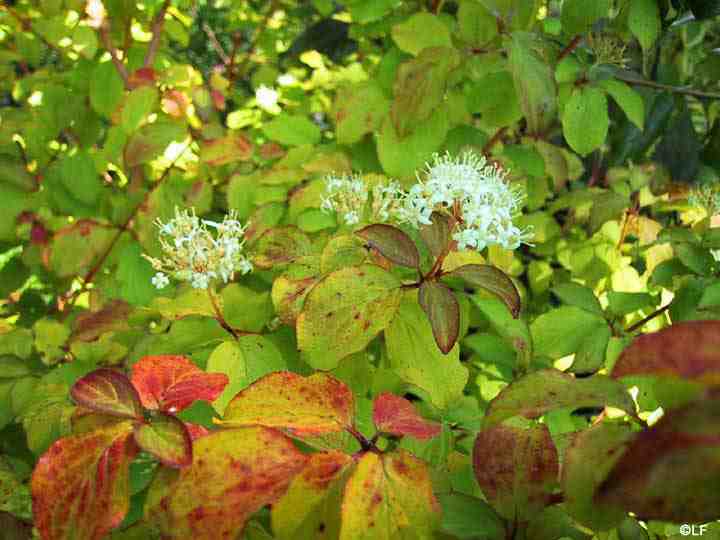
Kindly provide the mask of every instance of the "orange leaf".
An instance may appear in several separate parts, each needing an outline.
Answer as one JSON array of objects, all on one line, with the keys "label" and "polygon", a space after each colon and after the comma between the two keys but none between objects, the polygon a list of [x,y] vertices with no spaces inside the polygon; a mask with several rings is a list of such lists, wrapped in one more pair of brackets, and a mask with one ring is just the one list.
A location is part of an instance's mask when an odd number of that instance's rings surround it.
[{"label": "orange leaf", "polygon": [[430,439],[438,435],[441,431],[441,426],[437,423],[428,421],[421,417],[411,402],[401,397],[386,392],[378,395],[374,402],[373,409],[373,421],[379,431],[396,435],[407,435],[419,439]]}]

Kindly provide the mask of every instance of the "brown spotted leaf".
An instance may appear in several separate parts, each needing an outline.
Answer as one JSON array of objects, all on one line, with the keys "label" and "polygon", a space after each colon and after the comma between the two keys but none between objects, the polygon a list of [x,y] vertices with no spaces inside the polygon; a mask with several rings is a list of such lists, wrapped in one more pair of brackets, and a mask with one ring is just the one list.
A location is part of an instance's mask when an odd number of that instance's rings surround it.
[{"label": "brown spotted leaf", "polygon": [[373,421],[377,429],[382,432],[402,436],[407,435],[417,439],[426,440],[437,436],[441,431],[441,426],[435,422],[428,421],[421,417],[412,403],[406,399],[385,391],[376,397],[373,404]]},{"label": "brown spotted leaf", "polygon": [[427,465],[404,450],[381,454],[367,452],[360,459],[345,488],[341,512],[342,520],[340,540],[388,540],[398,538],[410,538],[418,540],[431,540],[440,516],[439,505],[433,494],[431,479]]},{"label": "brown spotted leaf", "polygon": [[308,294],[296,323],[298,346],[305,360],[316,369],[328,370],[337,367],[341,359],[353,353],[364,349],[371,340],[391,322],[399,306],[401,298],[401,282],[397,277],[375,265],[362,265],[354,267],[343,268],[329,274],[317,283]]},{"label": "brown spotted leaf", "polygon": [[267,230],[260,236],[254,250],[253,264],[261,269],[271,269],[283,264],[287,264],[303,256],[311,254],[312,245],[310,240],[306,234],[296,227],[292,226],[282,226]]},{"label": "brown spotted leaf", "polygon": [[658,332],[643,335],[635,339],[631,345],[624,350],[615,364],[612,373],[613,378],[642,375],[669,376],[693,381],[710,386],[720,386],[720,321],[704,320],[677,323]]},{"label": "brown spotted leaf", "polygon": [[127,319],[132,309],[128,303],[122,300],[113,300],[104,305],[101,310],[90,312],[85,312],[79,315],[74,321],[72,339],[83,341],[94,341],[106,332],[124,330],[128,328]]},{"label": "brown spotted leaf", "polygon": [[305,465],[307,458],[280,432],[262,427],[247,427],[215,431],[195,441],[192,466],[178,470],[161,468],[150,486],[146,501],[145,512],[148,521],[159,529],[166,540],[215,540],[219,538],[236,538],[251,515],[266,505],[277,501],[283,494],[293,478]]},{"label": "brown spotted leaf", "polygon": [[59,439],[40,458],[32,475],[31,484],[35,525],[44,539],[100,540],[106,537],[109,531],[122,522],[129,508],[129,465],[138,450],[131,438],[132,421],[117,421],[85,434]]},{"label": "brown spotted leaf", "polygon": [[580,408],[585,407],[612,406],[634,414],[635,407],[632,398],[623,385],[603,375],[597,375],[579,379],[556,369],[542,369],[528,374],[516,380],[502,390],[491,402],[484,419],[484,426],[489,427],[499,423],[508,418],[519,415],[529,418],[537,418],[551,410],[568,407]]},{"label": "brown spotted leaf", "polygon": [[444,354],[448,354],[458,340],[460,317],[459,304],[452,290],[443,284],[433,281],[424,281],[419,288],[418,299],[421,307],[428,317],[437,346]]},{"label": "brown spotted leaf", "polygon": [[239,134],[233,134],[222,138],[214,139],[205,142],[201,145],[200,156],[201,160],[211,166],[219,166],[238,161],[246,161],[252,157],[253,149],[252,143],[245,137]]},{"label": "brown spotted leaf", "polygon": [[175,414],[185,409],[195,401],[200,400],[212,402],[221,394],[228,381],[227,375],[220,373],[207,373],[200,369],[186,357],[174,355],[157,355],[142,357],[132,368],[132,383],[137,390],[144,407],[153,410],[159,410]]},{"label": "brown spotted leaf", "polygon": [[682,523],[701,523],[720,519],[720,425],[720,399],[716,398],[697,402],[669,412],[652,427],[637,434],[596,492],[595,501],[599,504],[611,504],[633,512],[644,519],[652,519]]},{"label": "brown spotted leaf", "polygon": [[298,437],[313,436],[341,431],[352,425],[354,412],[354,397],[349,387],[333,377],[324,373],[319,373],[306,377],[290,372],[283,371],[270,374],[258,380],[235,396],[226,407],[223,424],[229,426],[260,425],[287,430]]},{"label": "brown spotted leaf", "polygon": [[190,430],[184,423],[175,416],[159,412],[154,415],[148,423],[141,423],[134,425],[134,439],[140,448],[158,458],[164,465],[174,468],[188,467],[192,462],[192,438]]},{"label": "brown spotted leaf", "polygon": [[71,397],[77,404],[93,411],[113,416],[132,419],[142,419],[143,415],[140,397],[128,378],[123,374],[115,370],[107,368],[103,368],[94,371],[77,380],[71,390]]},{"label": "brown spotted leaf", "polygon": [[498,513],[505,518],[526,521],[538,515],[546,505],[550,504],[552,491],[558,479],[559,467],[558,454],[546,424],[534,424],[524,425],[520,422],[506,422],[481,431],[476,438],[473,451],[473,465],[476,478],[486,498]]},{"label": "brown spotted leaf", "polygon": [[316,540],[334,540],[338,538],[340,527],[340,506],[347,473],[353,463],[352,457],[337,451],[310,454],[306,467],[293,480],[284,496],[271,508],[272,527],[276,538],[280,540],[293,540],[303,538],[312,538]]},{"label": "brown spotted leaf", "polygon": [[417,248],[411,238],[401,230],[391,225],[383,224],[372,224],[360,230],[355,233],[366,240],[368,246],[376,250],[385,258],[396,264],[412,268],[419,268],[419,254]]},{"label": "brown spotted leaf", "polygon": [[455,269],[445,275],[449,277],[455,277],[462,278],[472,286],[481,288],[494,295],[504,302],[515,318],[519,316],[521,305],[520,295],[512,281],[506,274],[494,266],[475,264],[468,264]]}]

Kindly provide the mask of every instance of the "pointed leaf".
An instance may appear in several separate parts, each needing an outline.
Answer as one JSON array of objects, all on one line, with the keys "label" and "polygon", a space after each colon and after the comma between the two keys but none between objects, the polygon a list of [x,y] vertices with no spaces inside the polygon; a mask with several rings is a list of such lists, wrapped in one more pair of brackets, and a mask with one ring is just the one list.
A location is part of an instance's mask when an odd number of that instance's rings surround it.
[{"label": "pointed leaf", "polygon": [[595,501],[601,504],[612,504],[633,512],[644,519],[653,519],[683,523],[702,523],[718,519],[720,504],[720,416],[720,399],[715,398],[693,403],[685,407],[670,411],[651,428],[637,434],[596,493]]},{"label": "pointed leaf", "polygon": [[303,538],[312,538],[316,540],[337,540],[340,529],[340,507],[345,478],[350,466],[354,463],[351,457],[339,451],[327,452],[311,454],[303,471],[294,478],[285,495],[271,508],[272,528],[278,540],[293,540]]},{"label": "pointed leaf", "polygon": [[[527,418],[537,418],[551,410],[568,407],[580,408],[584,407],[611,406],[622,409],[632,414],[635,408],[632,398],[623,385],[603,375],[597,375],[579,379],[556,369],[543,369],[528,374],[514,381],[502,390],[498,396],[491,402],[484,419],[484,426],[489,427],[514,416],[521,415]],[[538,392],[538,388],[542,388],[542,392]]]},{"label": "pointed leaf", "polygon": [[562,117],[563,133],[565,138],[570,147],[576,152],[584,156],[603,145],[607,136],[609,125],[606,95],[599,89],[594,87],[586,86],[575,90],[565,106]]},{"label": "pointed leaf", "polygon": [[455,269],[445,275],[449,277],[458,277],[463,279],[473,286],[481,288],[493,294],[505,303],[515,319],[518,317],[521,309],[521,302],[519,293],[509,276],[494,266],[489,265],[469,264]]},{"label": "pointed leaf", "polygon": [[268,375],[260,379],[241,392],[230,402],[225,410],[223,424],[229,426],[260,425],[288,430],[293,434],[300,437],[317,435],[341,431],[352,424],[354,413],[354,398],[351,390],[345,384],[325,373],[319,373],[306,377],[294,373],[282,371]]},{"label": "pointed leaf", "polygon": [[402,449],[394,452],[380,455],[370,452],[363,455],[345,488],[341,512],[342,522],[340,540],[387,540],[397,538],[411,538],[415,540],[433,540],[433,530],[439,521],[440,507],[433,494],[429,471],[426,464]]},{"label": "pointed leaf", "polygon": [[192,438],[189,430],[182,421],[171,415],[159,412],[148,423],[136,424],[134,428],[134,437],[136,442],[141,449],[154,455],[166,466],[174,468],[180,468],[188,466],[192,463]]},{"label": "pointed leaf", "polygon": [[77,380],[71,390],[71,396],[77,404],[92,410],[114,416],[133,419],[142,419],[142,409],[140,397],[128,378],[123,374],[112,369],[104,368],[94,371]]},{"label": "pointed leaf", "polygon": [[58,439],[39,460],[33,473],[31,483],[35,524],[44,539],[102,540],[108,532],[122,522],[129,508],[129,465],[138,450],[130,437],[132,430],[132,423],[128,421],[119,421],[82,435]]},{"label": "pointed leaf", "polygon": [[456,342],[459,334],[459,323],[460,316],[459,305],[454,293],[446,285],[432,281],[424,281],[420,287],[418,297],[420,305],[427,316],[432,328],[433,335],[439,349],[446,355],[452,349]]},{"label": "pointed leaf", "polygon": [[148,521],[159,529],[164,538],[171,539],[215,540],[219,538],[236,538],[251,515],[266,505],[277,501],[284,492],[294,476],[305,466],[307,458],[281,432],[261,427],[248,427],[216,431],[194,442],[192,466],[178,470],[166,468],[159,470],[150,487],[146,500],[145,511]]},{"label": "pointed leaf", "polygon": [[392,274],[373,264],[344,268],[329,274],[316,284],[308,294],[296,323],[298,347],[309,364],[316,369],[334,369],[341,359],[364,348],[392,319],[400,302],[401,282]]},{"label": "pointed leaf", "polygon": [[132,383],[138,391],[143,406],[152,410],[159,410],[175,414],[185,409],[195,401],[200,400],[212,402],[221,394],[228,381],[226,374],[216,373],[205,373],[187,358],[183,356],[168,355],[144,356],[132,367]]},{"label": "pointed leaf", "polygon": [[385,392],[377,396],[373,404],[373,421],[377,429],[382,432],[401,436],[406,435],[423,440],[430,439],[440,434],[441,426],[435,422],[428,421],[421,417],[411,402],[401,397]]},{"label": "pointed leaf", "polygon": [[547,426],[540,424],[523,427],[509,423],[497,425],[481,431],[476,438],[473,451],[473,464],[475,475],[484,495],[498,513],[508,519],[524,521],[536,516],[549,503],[552,489],[557,481],[559,469],[558,454]]},{"label": "pointed leaf", "polygon": [[624,350],[615,364],[612,373],[613,378],[641,375],[652,375],[685,379],[711,386],[720,386],[720,321],[704,320],[677,323],[658,332],[643,335],[635,339],[631,345]]},{"label": "pointed leaf", "polygon": [[431,216],[432,225],[421,225],[419,229],[420,235],[428,247],[432,255],[436,258],[445,253],[448,249],[451,238],[452,227],[451,226],[450,217],[434,211]]},{"label": "pointed leaf", "polygon": [[419,256],[417,248],[411,238],[401,230],[396,227],[385,224],[372,224],[356,232],[357,234],[366,240],[369,246],[377,250],[382,255],[393,263],[413,268],[418,268],[419,264]]}]

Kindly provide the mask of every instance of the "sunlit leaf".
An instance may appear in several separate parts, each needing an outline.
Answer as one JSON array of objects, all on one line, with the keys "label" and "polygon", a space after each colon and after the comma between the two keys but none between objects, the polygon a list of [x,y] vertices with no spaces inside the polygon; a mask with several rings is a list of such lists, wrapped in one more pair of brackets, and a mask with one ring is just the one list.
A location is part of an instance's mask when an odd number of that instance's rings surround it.
[{"label": "sunlit leaf", "polygon": [[405,435],[419,439],[430,439],[440,434],[441,430],[440,424],[423,419],[410,401],[390,393],[384,392],[376,397],[373,404],[373,421],[378,430],[382,432],[401,436]]},{"label": "sunlit leaf", "polygon": [[158,411],[147,423],[136,424],[134,428],[134,438],[139,447],[143,450],[150,453],[156,457],[165,465],[169,467],[180,468],[192,464],[192,440],[190,432],[183,422],[172,416]]},{"label": "sunlit leaf", "polygon": [[94,411],[125,418],[136,419],[142,418],[142,410],[140,398],[138,393],[129,380],[124,374],[112,369],[103,368],[92,372],[79,379],[71,389],[71,396],[76,403]]}]

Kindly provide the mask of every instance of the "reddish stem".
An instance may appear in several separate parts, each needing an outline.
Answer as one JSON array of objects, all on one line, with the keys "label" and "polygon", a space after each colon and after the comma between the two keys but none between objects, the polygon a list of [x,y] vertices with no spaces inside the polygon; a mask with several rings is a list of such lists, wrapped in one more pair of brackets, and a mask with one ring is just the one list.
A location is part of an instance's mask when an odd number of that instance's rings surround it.
[{"label": "reddish stem", "polygon": [[571,41],[561,52],[558,57],[558,62],[559,62],[574,51],[578,46],[582,40],[582,36],[578,34]]}]

